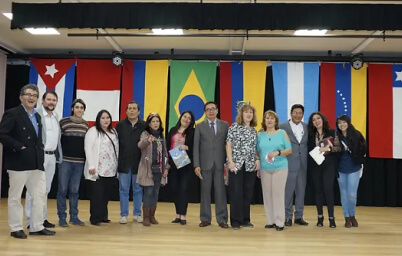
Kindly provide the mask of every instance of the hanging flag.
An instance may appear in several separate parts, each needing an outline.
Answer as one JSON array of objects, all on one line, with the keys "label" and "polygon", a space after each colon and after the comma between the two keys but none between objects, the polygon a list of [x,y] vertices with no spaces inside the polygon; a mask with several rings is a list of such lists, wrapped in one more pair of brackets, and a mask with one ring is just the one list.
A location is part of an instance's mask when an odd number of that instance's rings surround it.
[{"label": "hanging flag", "polygon": [[139,118],[143,120],[151,113],[155,112],[159,114],[163,122],[163,126],[166,127],[167,97],[168,72],[169,64],[169,60],[153,60],[149,61],[142,60],[138,61],[124,61],[123,66],[122,94],[121,105],[120,118],[123,119],[126,117],[126,108],[128,103],[132,101],[136,101],[140,108],[140,113]]},{"label": "hanging flag", "polygon": [[58,102],[55,109],[55,112],[59,119],[71,115],[71,104],[73,99],[73,95],[75,72],[75,59],[31,59],[31,62],[29,78],[29,83],[37,85],[39,90],[39,96],[37,106],[40,106],[42,102],[42,95],[47,91],[53,91],[57,93],[58,97]]},{"label": "hanging flag", "polygon": [[319,77],[319,63],[274,62],[272,63],[274,91],[275,105],[275,110],[278,115],[280,122],[284,122],[290,119],[290,113],[292,105],[296,104],[300,104],[304,106],[304,121],[308,120],[310,114],[318,110],[318,99]]},{"label": "hanging flag", "polygon": [[387,158],[402,159],[402,100],[402,64],[369,64],[368,68],[369,72],[368,80],[369,96],[369,153],[370,157]]},{"label": "hanging flag", "polygon": [[322,63],[320,70],[320,110],[328,119],[331,128],[336,129],[336,118],[344,113],[349,116],[354,127],[362,133],[365,138],[366,136],[367,106],[367,66],[365,63],[362,68],[358,70],[355,70],[350,63]]},{"label": "hanging flag", "polygon": [[226,121],[230,124],[236,121],[235,120],[237,115],[237,103],[241,101],[247,101],[256,108],[256,112],[257,118],[262,116],[264,109],[264,102],[266,79],[267,61],[244,61],[242,62],[220,62],[220,111],[221,119]]},{"label": "hanging flag", "polygon": [[114,125],[119,119],[120,88],[121,67],[114,66],[111,60],[89,60],[79,59],[77,62],[77,90],[76,97],[82,99],[86,105],[85,113],[83,118],[88,121],[91,125],[95,122],[97,113],[104,108],[110,112]]},{"label": "hanging flag", "polygon": [[217,62],[183,61],[171,61],[170,76],[170,101],[169,124],[169,128],[173,127],[177,122],[182,112],[188,110],[192,111],[195,117],[196,123],[203,121],[205,117],[204,110],[204,104],[209,101],[214,101],[215,93]]}]

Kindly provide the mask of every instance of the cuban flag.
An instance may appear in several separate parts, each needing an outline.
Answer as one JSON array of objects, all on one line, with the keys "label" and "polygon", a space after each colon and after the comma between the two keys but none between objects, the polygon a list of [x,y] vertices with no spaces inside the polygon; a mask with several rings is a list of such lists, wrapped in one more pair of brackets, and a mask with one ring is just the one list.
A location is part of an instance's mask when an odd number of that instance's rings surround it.
[{"label": "cuban flag", "polygon": [[368,78],[369,102],[369,157],[402,159],[402,100],[402,64],[368,64],[369,73]]},{"label": "cuban flag", "polygon": [[29,78],[29,83],[37,85],[39,90],[39,96],[37,106],[40,106],[42,102],[42,95],[47,91],[55,91],[58,96],[58,102],[55,109],[56,115],[60,118],[68,116],[71,114],[71,104],[73,99],[73,95],[75,72],[75,59],[31,59],[31,62]]},{"label": "cuban flag", "polygon": [[100,110],[105,109],[109,111],[112,117],[113,124],[116,124],[119,119],[120,88],[121,74],[121,66],[115,66],[111,60],[91,60],[79,59],[77,62],[77,91],[76,96],[84,101],[86,105],[86,109],[83,118],[90,123],[90,127],[94,124],[97,115]]},{"label": "cuban flag", "polygon": [[290,118],[290,111],[293,104],[302,104],[304,107],[304,120],[308,120],[310,114],[318,110],[319,76],[319,63],[274,62],[272,63],[275,106],[276,113],[279,117],[280,122],[284,122]]}]

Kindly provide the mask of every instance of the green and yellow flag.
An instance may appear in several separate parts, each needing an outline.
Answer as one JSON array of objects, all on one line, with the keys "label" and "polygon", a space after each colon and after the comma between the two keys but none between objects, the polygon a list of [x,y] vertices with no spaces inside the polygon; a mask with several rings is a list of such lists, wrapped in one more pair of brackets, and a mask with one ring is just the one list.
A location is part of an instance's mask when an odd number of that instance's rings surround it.
[{"label": "green and yellow flag", "polygon": [[169,128],[173,127],[177,122],[182,112],[189,110],[193,112],[197,124],[205,119],[204,109],[204,104],[209,101],[213,101],[215,97],[215,90],[216,78],[217,62],[182,61],[173,61],[172,59],[170,67],[170,103]]}]

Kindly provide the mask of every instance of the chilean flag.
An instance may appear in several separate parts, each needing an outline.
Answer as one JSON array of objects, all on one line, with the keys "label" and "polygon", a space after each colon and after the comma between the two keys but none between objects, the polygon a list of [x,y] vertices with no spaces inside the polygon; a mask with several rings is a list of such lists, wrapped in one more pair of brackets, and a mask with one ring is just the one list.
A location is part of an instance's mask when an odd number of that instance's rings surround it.
[{"label": "chilean flag", "polygon": [[402,159],[402,100],[402,64],[369,64],[368,88],[369,92],[369,157]]},{"label": "chilean flag", "polygon": [[73,93],[75,73],[75,59],[31,59],[31,63],[29,79],[29,83],[37,85],[39,90],[38,106],[40,106],[42,102],[42,95],[47,91],[55,91],[58,96],[58,102],[55,109],[55,112],[59,118],[65,117],[71,115],[71,105],[73,97]]},{"label": "chilean flag", "polygon": [[77,62],[77,97],[83,100],[87,106],[83,117],[90,125],[94,124],[97,115],[100,110],[105,109],[109,111],[112,117],[113,124],[116,124],[119,119],[120,88],[121,74],[121,66],[118,67],[113,64],[111,60],[89,60],[79,59]]}]

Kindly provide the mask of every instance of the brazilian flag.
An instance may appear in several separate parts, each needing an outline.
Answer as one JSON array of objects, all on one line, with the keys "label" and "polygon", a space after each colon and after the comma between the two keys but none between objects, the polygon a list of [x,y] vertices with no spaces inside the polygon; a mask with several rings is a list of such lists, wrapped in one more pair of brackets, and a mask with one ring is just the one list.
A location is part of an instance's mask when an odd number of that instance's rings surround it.
[{"label": "brazilian flag", "polygon": [[204,104],[209,101],[213,101],[215,97],[215,90],[216,78],[217,62],[184,61],[176,61],[172,60],[170,67],[170,101],[169,128],[173,127],[177,122],[182,112],[189,110],[193,112],[197,124],[205,119],[204,109]]}]

